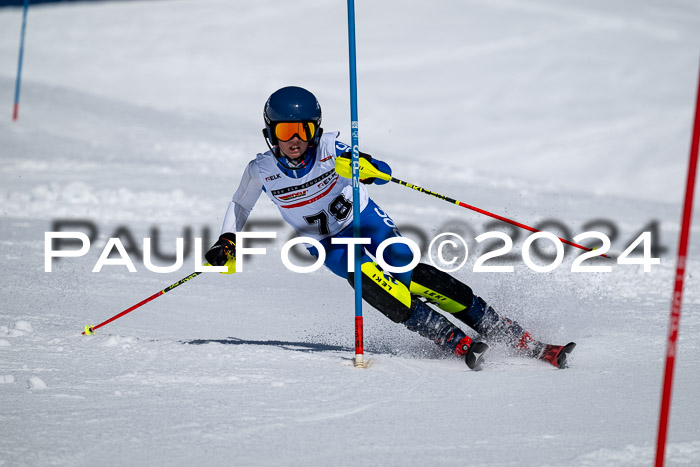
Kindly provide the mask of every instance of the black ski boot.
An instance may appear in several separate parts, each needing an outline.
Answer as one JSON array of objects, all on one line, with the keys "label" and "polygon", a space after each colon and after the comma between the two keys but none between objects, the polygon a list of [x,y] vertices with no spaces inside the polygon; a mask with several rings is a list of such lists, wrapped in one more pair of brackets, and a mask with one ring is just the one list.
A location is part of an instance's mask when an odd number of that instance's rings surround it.
[{"label": "black ski boot", "polygon": [[483,342],[475,342],[460,329],[452,323],[445,317],[414,296],[412,302],[412,315],[403,323],[408,329],[432,340],[438,345],[446,350],[451,350],[458,356],[463,358],[467,366],[471,369],[478,369],[483,355],[488,348],[487,344]]}]

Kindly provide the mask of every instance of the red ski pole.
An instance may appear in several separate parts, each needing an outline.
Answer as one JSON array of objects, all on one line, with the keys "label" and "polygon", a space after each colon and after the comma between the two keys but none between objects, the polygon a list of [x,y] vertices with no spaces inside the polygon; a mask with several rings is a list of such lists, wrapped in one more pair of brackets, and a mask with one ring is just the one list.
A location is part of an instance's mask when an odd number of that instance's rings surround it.
[{"label": "red ski pole", "polygon": [[[403,181],[392,177],[390,181],[398,184],[435,197],[482,214],[532,232],[542,232],[540,230],[496,214],[462,202],[454,199],[409,183]],[[581,245],[560,237],[556,237],[563,243],[587,251],[592,251],[592,249]],[[602,257],[610,258],[609,256],[602,254]]]},{"label": "red ski pole", "polygon": [[[533,232],[542,232],[540,230],[518,222],[468,204],[410,183],[400,180],[380,171],[370,164],[364,159],[360,159],[359,165],[360,179],[371,178],[378,178],[383,180],[390,181],[417,191],[457,205],[515,226]],[[346,178],[351,178],[349,159],[338,157],[335,164],[336,172],[340,175]],[[587,251],[594,251],[592,249],[562,238],[556,237],[563,243]],[[612,258],[603,254],[599,256],[607,258]]]},{"label": "red ski pole", "polygon": [[203,272],[194,272],[194,273],[186,277],[162,290],[138,303],[101,323],[95,326],[86,325],[82,334],[85,335],[89,335],[93,334],[95,330],[110,323],[111,322],[125,315],[147,303],[164,294],[182,284],[192,279]]}]

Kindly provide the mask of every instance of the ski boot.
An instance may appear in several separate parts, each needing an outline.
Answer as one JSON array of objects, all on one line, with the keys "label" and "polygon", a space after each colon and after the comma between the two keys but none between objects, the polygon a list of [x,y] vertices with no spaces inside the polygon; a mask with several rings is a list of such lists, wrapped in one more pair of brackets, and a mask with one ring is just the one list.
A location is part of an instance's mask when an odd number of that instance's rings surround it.
[{"label": "ski boot", "polygon": [[475,370],[479,368],[481,364],[483,355],[489,347],[485,342],[474,342],[469,336],[465,336],[457,345],[454,351],[456,355],[464,358],[466,364],[470,369]]},{"label": "ski boot", "polygon": [[572,352],[577,344],[573,342],[563,345],[545,344],[532,338],[528,332],[525,332],[517,342],[515,346],[516,352],[528,357],[545,361],[560,369],[567,368],[567,362],[568,354]]},{"label": "ski boot", "polygon": [[447,350],[451,350],[459,357],[463,358],[467,366],[471,369],[477,369],[481,362],[482,357],[489,346],[483,342],[475,342],[460,329],[439,313],[431,308],[425,303],[415,297],[412,297],[412,315],[403,323],[408,329],[432,340],[439,346]]},{"label": "ski boot", "polygon": [[410,285],[410,290],[413,294],[421,296],[471,327],[486,339],[496,342],[502,342],[514,348],[522,355],[543,360],[559,368],[565,368],[567,356],[575,346],[574,342],[564,346],[550,345],[535,341],[522,328],[517,322],[500,316],[480,297],[474,295],[470,287],[451,276],[430,265],[419,263],[414,270]]}]

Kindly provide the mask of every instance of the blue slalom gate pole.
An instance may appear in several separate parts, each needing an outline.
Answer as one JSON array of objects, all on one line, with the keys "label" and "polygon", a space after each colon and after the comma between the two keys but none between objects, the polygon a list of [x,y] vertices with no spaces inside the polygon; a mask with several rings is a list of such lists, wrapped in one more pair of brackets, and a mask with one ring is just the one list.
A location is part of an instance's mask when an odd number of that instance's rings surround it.
[{"label": "blue slalom gate pole", "polygon": [[24,0],[23,17],[22,22],[20,44],[17,76],[16,80],[14,104],[13,109],[13,121],[17,121],[18,116],[19,98],[20,92],[21,74],[23,61],[24,43],[26,27],[26,21],[29,3],[29,0]]},{"label": "blue slalom gate pole", "polygon": [[[361,235],[360,222],[359,164],[359,142],[357,100],[356,64],[355,23],[355,17],[354,0],[347,0],[348,18],[349,58],[350,88],[351,112],[352,166],[353,206],[353,236],[358,239]],[[362,276],[360,268],[361,245],[354,245],[354,281],[355,303],[355,359],[354,366],[364,368],[362,298]]]}]

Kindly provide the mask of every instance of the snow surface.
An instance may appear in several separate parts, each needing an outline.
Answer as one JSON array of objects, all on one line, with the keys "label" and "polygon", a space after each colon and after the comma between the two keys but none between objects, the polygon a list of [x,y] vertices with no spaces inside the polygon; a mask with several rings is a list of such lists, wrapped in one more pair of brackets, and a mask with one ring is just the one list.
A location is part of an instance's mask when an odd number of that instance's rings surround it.
[{"label": "snow surface", "polygon": [[[473,236],[494,228],[486,218],[394,185],[371,188],[371,194],[400,226],[415,226],[431,236],[447,229],[464,233],[472,249],[466,266],[455,274],[505,314],[516,319],[544,341],[578,343],[570,368],[561,372],[543,363],[520,359],[495,345],[482,372],[472,372],[456,359],[441,356],[433,344],[365,308],[366,351],[373,364],[366,370],[353,369],[353,291],[326,270],[303,277],[283,269],[278,253],[291,232],[280,226],[277,241],[266,243],[269,255],[251,260],[245,274],[200,276],[88,337],[80,334],[86,324],[97,324],[191,273],[192,256],[177,274],[151,274],[136,257],[137,274],[113,265],[91,272],[107,239],[124,226],[136,240],[159,233],[162,252],[174,253],[174,239],[190,228],[194,235],[214,238],[245,163],[265,147],[260,134],[262,105],[272,90],[293,83],[313,89],[324,107],[324,128],[349,131],[345,2],[296,2],[154,1],[36,6],[30,10],[19,123],[10,122],[21,10],[0,9],[0,102],[6,102],[7,118],[0,120],[0,259],[0,465],[396,465],[553,466],[650,465],[653,461],[669,308],[700,51],[700,5],[695,1],[554,1],[470,0],[462,2],[361,2],[357,5],[360,147],[390,162],[399,178],[532,225],[555,218],[575,235],[597,218],[618,229],[612,251],[620,253],[645,225],[657,220],[663,253],[660,265],[644,274],[639,266],[613,265],[613,273],[570,273],[573,251],[554,273],[536,274],[516,260],[514,274],[470,272],[479,251]],[[700,217],[695,209],[668,445],[668,465],[700,465],[700,364]],[[54,261],[52,273],[44,273],[44,234],[60,219],[91,220],[100,234],[86,257]],[[250,220],[279,223],[279,214],[263,197]]]}]

